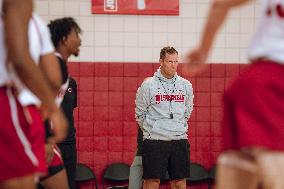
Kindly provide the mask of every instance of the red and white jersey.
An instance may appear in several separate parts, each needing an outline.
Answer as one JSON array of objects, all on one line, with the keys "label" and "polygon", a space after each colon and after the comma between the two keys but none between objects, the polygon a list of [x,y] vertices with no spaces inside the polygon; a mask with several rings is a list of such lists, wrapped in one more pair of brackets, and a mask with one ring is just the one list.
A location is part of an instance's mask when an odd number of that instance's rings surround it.
[{"label": "red and white jersey", "polygon": [[249,49],[248,53],[249,59],[265,58],[284,64],[284,0],[262,0],[261,15],[260,22]]},{"label": "red and white jersey", "polygon": [[[52,53],[54,52],[54,48],[50,38],[50,33],[48,28],[44,21],[38,16],[34,13],[29,23],[29,47],[31,55],[36,64],[39,64],[40,56]],[[19,91],[19,94],[18,99],[23,106],[32,105],[40,105],[40,103],[39,99],[22,84],[19,80],[14,78],[14,81]]]}]

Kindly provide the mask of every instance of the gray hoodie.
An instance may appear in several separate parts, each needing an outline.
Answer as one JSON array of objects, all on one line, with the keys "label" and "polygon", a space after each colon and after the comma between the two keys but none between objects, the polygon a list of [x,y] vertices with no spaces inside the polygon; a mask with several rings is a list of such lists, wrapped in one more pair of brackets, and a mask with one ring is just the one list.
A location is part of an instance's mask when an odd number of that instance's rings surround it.
[{"label": "gray hoodie", "polygon": [[165,141],[174,140],[187,139],[187,134],[188,126],[187,122],[193,109],[193,100],[194,96],[193,93],[192,84],[187,80],[175,74],[174,78],[168,79],[161,75],[160,69],[158,69],[154,76],[147,79],[142,83],[141,87],[137,90],[136,99],[136,105],[135,114],[136,120],[143,131],[143,139],[158,140],[167,140]]}]

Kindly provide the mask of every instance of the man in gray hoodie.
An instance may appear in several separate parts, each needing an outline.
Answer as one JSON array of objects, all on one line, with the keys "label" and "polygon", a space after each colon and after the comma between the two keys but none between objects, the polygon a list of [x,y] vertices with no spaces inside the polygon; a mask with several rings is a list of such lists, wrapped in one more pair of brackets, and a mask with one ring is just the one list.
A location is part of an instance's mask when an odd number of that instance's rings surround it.
[{"label": "man in gray hoodie", "polygon": [[143,188],[148,189],[154,189],[159,188],[160,180],[166,173],[168,171],[171,182],[171,188],[186,189],[186,179],[189,175],[189,146],[187,133],[188,127],[187,122],[193,109],[193,91],[191,83],[187,80],[177,75],[178,59],[178,52],[172,47],[165,47],[161,49],[159,62],[161,67],[155,72],[154,76],[144,81],[141,86],[137,91],[136,100],[136,120],[143,132],[142,158],[143,164],[143,177],[144,181]]}]

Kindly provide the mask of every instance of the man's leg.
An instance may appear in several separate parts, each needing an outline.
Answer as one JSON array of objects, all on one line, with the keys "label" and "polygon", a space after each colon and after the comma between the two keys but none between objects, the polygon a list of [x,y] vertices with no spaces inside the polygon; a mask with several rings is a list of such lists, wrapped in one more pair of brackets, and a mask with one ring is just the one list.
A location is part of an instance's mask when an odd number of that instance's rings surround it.
[{"label": "man's leg", "polygon": [[142,149],[143,149],[142,157],[143,173],[143,177],[144,181],[143,186],[144,189],[158,189],[159,187],[161,177],[166,174],[166,170],[167,170],[170,150],[170,145],[171,145],[170,141],[152,140],[144,140]]},{"label": "man's leg", "polygon": [[172,189],[186,189],[186,178],[190,176],[189,175],[190,170],[189,169],[190,165],[189,144],[187,140],[188,139],[185,139],[181,140],[171,141],[172,145],[169,147],[171,147],[171,151],[169,163],[169,169],[168,167],[169,175],[171,180],[170,184]]},{"label": "man's leg", "polygon": [[64,169],[59,172],[55,174],[50,177],[47,178],[40,183],[44,186],[45,189],[69,189],[68,185],[67,178],[66,170]]},{"label": "man's leg", "polygon": [[247,158],[239,154],[239,152],[229,152],[222,154],[218,159],[217,171],[216,184],[216,188],[221,189],[257,189],[259,182],[258,170],[255,161],[252,159]]},{"label": "man's leg", "polygon": [[174,189],[186,189],[186,179],[181,179],[179,180],[172,180],[170,183],[171,188]]},{"label": "man's leg", "polygon": [[135,156],[132,164],[130,168],[129,185],[129,189],[140,189],[142,188],[143,178],[142,179],[143,173],[142,160],[142,156]]},{"label": "man's leg", "polygon": [[159,188],[160,180],[161,179],[145,179],[143,183],[143,189],[157,189]]},{"label": "man's leg", "polygon": [[68,181],[69,189],[75,189],[76,183],[75,185],[76,173],[77,155],[76,144],[61,144],[57,146],[61,149],[60,150],[62,155],[63,160],[67,175]]},{"label": "man's leg", "polygon": [[35,175],[29,175],[27,176],[26,176],[9,180],[1,184],[0,183],[0,188],[3,189],[36,189],[35,181],[34,176]]},{"label": "man's leg", "polygon": [[261,184],[263,189],[280,189],[284,188],[284,181],[283,177],[284,173],[284,153],[282,152],[268,151],[261,154],[257,157],[258,166],[260,167],[261,180]]}]

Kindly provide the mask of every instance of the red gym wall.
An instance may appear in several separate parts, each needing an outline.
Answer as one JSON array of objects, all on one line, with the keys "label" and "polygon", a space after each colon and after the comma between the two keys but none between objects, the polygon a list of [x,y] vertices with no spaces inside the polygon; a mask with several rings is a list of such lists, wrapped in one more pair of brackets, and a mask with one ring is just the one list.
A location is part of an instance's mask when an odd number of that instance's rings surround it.
[{"label": "red gym wall", "polygon": [[[76,79],[78,86],[78,107],[75,112],[75,121],[77,133],[78,161],[86,164],[93,169],[98,179],[99,183],[101,183],[103,171],[108,164],[115,162],[125,162],[130,165],[135,154],[137,126],[134,118],[135,98],[136,90],[145,77],[152,76],[158,67],[158,63],[69,63],[69,73]],[[222,144],[220,136],[220,122],[222,118],[222,94],[226,86],[234,76],[238,75],[245,65],[233,64],[210,64],[204,72],[197,76],[193,77],[188,74],[184,65],[180,63],[178,71],[179,75],[189,80],[193,85],[194,93],[195,97],[194,102],[195,106],[189,122],[189,139],[191,146],[190,153],[191,161],[200,163],[209,169],[215,162],[217,156],[222,149]],[[93,181],[82,186],[82,188],[89,189],[95,188]],[[203,189],[207,188],[207,184],[190,187],[196,189]],[[167,185],[162,188],[169,188]]]}]

